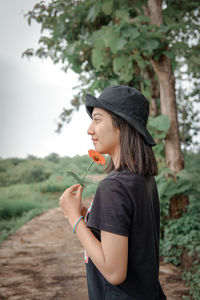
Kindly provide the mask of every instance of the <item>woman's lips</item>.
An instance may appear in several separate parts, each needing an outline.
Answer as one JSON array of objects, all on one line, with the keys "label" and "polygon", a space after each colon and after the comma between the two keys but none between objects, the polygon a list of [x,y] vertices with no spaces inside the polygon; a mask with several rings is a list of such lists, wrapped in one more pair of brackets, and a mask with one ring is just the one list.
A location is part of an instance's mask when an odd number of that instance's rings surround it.
[{"label": "woman's lips", "polygon": [[94,143],[98,141],[98,139],[92,139],[93,144]]}]

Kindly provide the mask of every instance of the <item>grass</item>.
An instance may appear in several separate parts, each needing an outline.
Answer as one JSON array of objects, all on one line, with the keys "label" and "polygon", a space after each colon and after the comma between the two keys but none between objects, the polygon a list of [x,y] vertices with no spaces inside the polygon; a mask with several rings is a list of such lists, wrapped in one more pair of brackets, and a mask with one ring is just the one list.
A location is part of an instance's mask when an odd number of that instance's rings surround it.
[{"label": "grass", "polygon": [[[23,225],[30,220],[36,216],[50,209],[58,206],[58,200],[60,196],[64,191],[68,187],[75,183],[73,179],[59,176],[55,175],[46,180],[41,183],[23,184],[18,184],[12,185],[8,187],[0,187],[0,242],[1,242],[14,233]],[[84,189],[83,194],[84,198],[93,196],[94,194],[98,183],[91,183]]]},{"label": "grass", "polygon": [[51,198],[47,195],[48,194],[44,195],[38,192],[36,188],[36,184],[18,184],[13,186],[5,187],[1,187],[0,190],[0,242],[7,238],[10,234],[12,234],[19,228],[28,221],[38,215],[51,208],[56,206],[58,202],[54,199],[48,200]]}]

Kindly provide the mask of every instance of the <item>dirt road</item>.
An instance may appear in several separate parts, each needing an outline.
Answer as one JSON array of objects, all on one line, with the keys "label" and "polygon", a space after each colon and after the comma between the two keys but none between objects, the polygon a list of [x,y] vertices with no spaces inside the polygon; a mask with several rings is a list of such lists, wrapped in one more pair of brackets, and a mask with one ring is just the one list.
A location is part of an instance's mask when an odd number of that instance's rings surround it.
[{"label": "dirt road", "polygon": [[[63,215],[63,213],[56,208],[49,211],[33,219],[25,225],[0,245],[0,300],[19,300],[84,300],[88,299],[85,274],[84,255],[83,250],[75,234],[72,233],[72,229]],[[160,272],[160,280],[168,300],[180,300],[182,295],[187,294],[187,289],[184,285],[181,279],[179,270],[170,264],[165,264],[161,263]]]}]

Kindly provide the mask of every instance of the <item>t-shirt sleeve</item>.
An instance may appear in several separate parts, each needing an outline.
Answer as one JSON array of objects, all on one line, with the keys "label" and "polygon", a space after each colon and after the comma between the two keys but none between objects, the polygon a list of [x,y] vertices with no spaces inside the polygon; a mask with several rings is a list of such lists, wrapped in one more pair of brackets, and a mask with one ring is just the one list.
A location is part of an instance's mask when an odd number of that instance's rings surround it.
[{"label": "t-shirt sleeve", "polygon": [[95,195],[91,210],[89,214],[87,225],[88,227],[99,230],[103,230],[109,232],[125,236],[129,236],[130,229],[133,212],[131,201],[121,183],[114,179],[106,179],[101,182],[98,187]]}]

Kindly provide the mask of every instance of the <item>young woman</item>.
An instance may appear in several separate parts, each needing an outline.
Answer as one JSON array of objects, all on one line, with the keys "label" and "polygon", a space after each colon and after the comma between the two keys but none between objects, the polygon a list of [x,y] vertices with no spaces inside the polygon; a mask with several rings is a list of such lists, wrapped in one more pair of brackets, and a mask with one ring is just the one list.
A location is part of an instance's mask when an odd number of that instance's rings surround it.
[{"label": "young woman", "polygon": [[86,95],[86,109],[92,120],[91,124],[88,129],[88,133],[91,137],[94,144],[95,150],[103,154],[109,154],[110,160],[107,166],[108,176],[100,182],[95,195],[92,206],[89,211],[86,224],[81,216],[81,201],[82,187],[77,184],[67,189],[60,198],[60,205],[86,251],[88,258],[86,265],[89,300],[160,300],[166,299],[159,282],[159,226],[160,220],[159,199],[155,180],[153,176],[157,174],[157,166],[152,147],[155,143],[146,127],[149,111],[149,104],[145,97],[136,89],[126,86],[110,86],[103,91],[101,95],[97,98],[89,94]]}]

